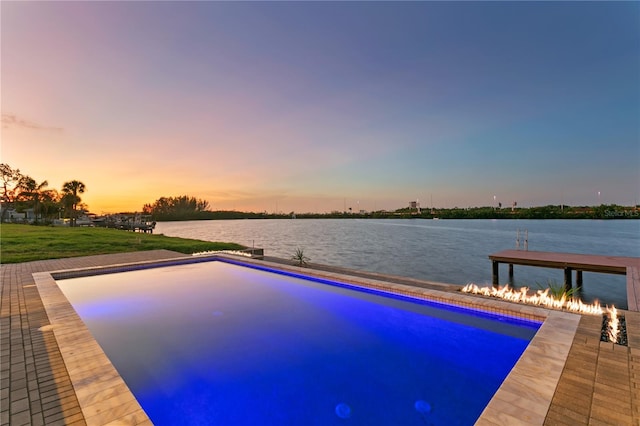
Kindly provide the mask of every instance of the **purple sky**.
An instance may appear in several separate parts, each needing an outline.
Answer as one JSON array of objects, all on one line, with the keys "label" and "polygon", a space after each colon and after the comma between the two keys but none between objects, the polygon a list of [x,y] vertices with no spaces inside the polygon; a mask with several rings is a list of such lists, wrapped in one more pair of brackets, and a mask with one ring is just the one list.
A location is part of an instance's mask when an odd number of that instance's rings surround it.
[{"label": "purple sky", "polygon": [[162,196],[190,195],[208,200],[213,209],[298,212],[342,210],[344,206],[368,210],[399,208],[418,198],[423,206],[454,207],[493,205],[494,196],[506,206],[517,200],[519,206],[554,204],[640,203],[640,2],[349,2],[58,2],[1,2],[2,161],[59,190],[63,182],[74,179],[84,182],[88,190],[82,198],[93,212],[134,211]]}]

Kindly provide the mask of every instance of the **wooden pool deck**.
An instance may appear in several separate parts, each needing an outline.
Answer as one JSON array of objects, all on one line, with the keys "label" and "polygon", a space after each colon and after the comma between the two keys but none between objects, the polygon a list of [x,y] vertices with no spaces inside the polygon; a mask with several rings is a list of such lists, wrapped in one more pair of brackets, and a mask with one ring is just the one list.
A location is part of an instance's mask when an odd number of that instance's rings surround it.
[{"label": "wooden pool deck", "polygon": [[572,289],[572,272],[576,271],[576,284],[579,288],[582,284],[582,272],[590,272],[627,275],[627,288],[628,310],[633,311],[638,311],[640,307],[640,258],[634,257],[611,256],[568,253],[515,250],[505,250],[489,255],[492,265],[494,286],[499,284],[499,263],[509,264],[509,280],[513,282],[513,265],[520,265],[559,269],[564,269],[564,284],[567,289]]},{"label": "wooden pool deck", "polygon": [[[174,252],[160,250],[155,251],[84,257],[1,265],[0,334],[0,425],[60,425],[151,424],[145,416],[141,415],[135,405],[123,403],[116,386],[98,394],[90,394],[72,382],[47,313],[51,306],[45,306],[33,276],[38,273],[70,269],[99,267],[146,261],[157,261],[184,256]],[[514,418],[527,410],[518,407],[518,395],[512,395],[514,408],[505,410],[499,417],[478,422],[483,424],[578,425],[640,425],[640,313],[622,311],[626,318],[629,346],[600,342],[601,317],[578,316],[579,321],[571,342],[566,360],[559,365],[555,362],[547,365],[547,352],[538,355],[539,368],[558,368],[561,372],[557,384],[533,383],[534,387],[550,388],[551,403],[540,405],[548,408],[539,416]],[[310,268],[345,273],[344,269],[314,264]],[[438,283],[415,282],[413,284],[427,288],[440,288]],[[376,274],[375,279],[391,281],[404,279]],[[91,410],[81,408],[80,400],[88,400]],[[445,285],[440,291],[450,292],[457,286]],[[478,303],[491,303],[485,298],[477,296]],[[557,350],[553,344],[549,344],[548,354]]]}]

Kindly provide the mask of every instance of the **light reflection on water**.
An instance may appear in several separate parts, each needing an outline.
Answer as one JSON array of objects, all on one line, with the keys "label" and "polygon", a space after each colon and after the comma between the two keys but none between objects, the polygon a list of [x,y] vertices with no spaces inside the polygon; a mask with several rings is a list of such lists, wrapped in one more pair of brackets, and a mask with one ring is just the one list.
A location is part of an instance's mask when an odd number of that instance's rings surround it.
[{"label": "light reflection on water", "polygon": [[[301,247],[312,262],[401,276],[463,285],[472,282],[480,285],[491,282],[491,265],[487,255],[501,250],[516,248],[516,230],[528,230],[529,250],[581,253],[640,257],[640,220],[438,220],[408,219],[404,220],[384,219],[289,219],[275,220],[254,220],[159,222],[155,231],[166,235],[214,241],[226,241],[264,248],[267,256],[290,258],[296,248]],[[626,309],[626,282],[624,276],[604,274],[584,273],[584,290],[582,296],[587,303],[595,299]],[[515,266],[515,281],[534,288],[551,280],[559,284],[563,282],[563,271],[559,270],[519,266]],[[501,284],[507,279],[507,265],[501,265]]]}]

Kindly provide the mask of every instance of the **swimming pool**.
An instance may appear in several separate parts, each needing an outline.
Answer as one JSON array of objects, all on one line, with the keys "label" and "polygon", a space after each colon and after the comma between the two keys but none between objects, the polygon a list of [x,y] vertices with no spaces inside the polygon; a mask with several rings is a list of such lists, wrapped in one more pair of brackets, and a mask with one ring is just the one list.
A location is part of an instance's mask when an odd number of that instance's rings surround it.
[{"label": "swimming pool", "polygon": [[355,290],[344,285],[336,285],[215,261],[61,280],[57,283],[155,424],[448,424],[473,424],[529,343],[541,323],[467,312],[458,308]]}]

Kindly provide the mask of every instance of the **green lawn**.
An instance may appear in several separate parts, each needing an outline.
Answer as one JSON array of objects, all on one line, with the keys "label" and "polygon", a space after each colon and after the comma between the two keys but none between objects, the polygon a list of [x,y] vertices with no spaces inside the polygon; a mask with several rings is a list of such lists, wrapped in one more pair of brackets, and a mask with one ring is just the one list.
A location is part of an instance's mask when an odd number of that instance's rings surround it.
[{"label": "green lawn", "polygon": [[84,227],[73,228],[11,224],[0,224],[0,263],[15,263],[40,260],[81,256],[139,251],[159,249],[166,249],[188,254],[205,251],[226,250],[236,250],[246,248],[241,245],[233,243],[211,242],[149,234],[102,228]]}]

